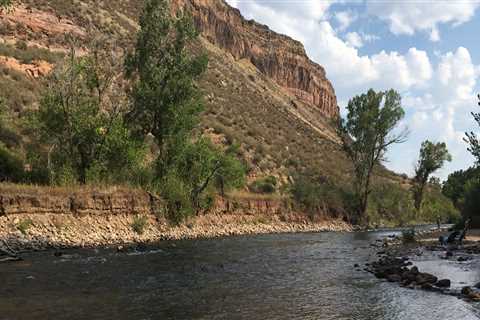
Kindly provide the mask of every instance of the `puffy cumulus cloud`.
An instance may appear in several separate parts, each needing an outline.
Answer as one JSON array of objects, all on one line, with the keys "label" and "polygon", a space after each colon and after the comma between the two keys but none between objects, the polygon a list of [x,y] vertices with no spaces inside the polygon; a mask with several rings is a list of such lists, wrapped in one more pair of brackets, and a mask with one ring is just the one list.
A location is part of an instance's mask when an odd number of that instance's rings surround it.
[{"label": "puffy cumulus cloud", "polygon": [[367,12],[378,17],[383,20],[387,21],[390,25],[391,32],[395,34],[402,34],[413,35],[416,31],[429,32],[431,41],[436,41],[440,40],[440,35],[438,29],[439,24],[447,24],[458,25],[468,21],[474,16],[475,11],[480,4],[477,0],[469,1],[367,1]]},{"label": "puffy cumulus cloud", "polygon": [[339,25],[338,29],[341,31],[345,30],[357,19],[357,15],[356,15],[350,11],[339,11],[334,14],[336,20]]},{"label": "puffy cumulus cloud", "polygon": [[[448,174],[456,170],[467,168],[474,163],[474,159],[468,151],[466,143],[463,141],[464,133],[471,124],[468,114],[466,105],[462,107],[462,114],[456,107],[441,105],[437,105],[435,110],[419,110],[411,112],[407,112],[406,122],[408,122],[411,133],[409,139],[405,144],[396,146],[390,151],[389,156],[392,161],[390,167],[395,170],[402,172],[406,172],[411,175],[413,174],[413,168],[412,163],[405,163],[406,158],[414,161],[418,158],[418,154],[422,141],[427,140],[437,142],[441,141],[446,143],[447,147],[453,158],[453,162],[445,164],[444,168],[438,171],[435,175],[443,179],[447,178]],[[406,101],[404,105],[408,105]]]},{"label": "puffy cumulus cloud", "polygon": [[231,5],[240,9],[243,13],[247,15],[253,11],[251,10],[273,10],[278,14],[286,14],[297,19],[315,19],[317,20],[323,18],[329,8],[337,0],[307,1],[275,1],[253,0],[249,1],[235,0],[225,0]]},{"label": "puffy cumulus cloud", "polygon": [[437,90],[442,94],[442,100],[446,99],[459,100],[466,100],[472,97],[479,71],[478,67],[473,64],[469,51],[465,47],[460,47],[454,52],[449,52],[440,56],[440,61],[436,73],[438,84],[441,90]]},{"label": "puffy cumulus cloud", "polygon": [[402,91],[410,88],[414,86],[420,87],[426,84],[427,81],[431,79],[432,75],[432,69],[431,64],[426,52],[415,48],[410,48],[406,54],[402,55],[394,51],[387,53],[384,50],[377,54],[372,55],[371,59],[373,66],[378,76],[374,84],[377,87],[392,87]]},{"label": "puffy cumulus cloud", "polygon": [[[449,171],[467,167],[473,163],[462,140],[464,132],[474,126],[469,113],[476,106],[476,99],[474,93],[480,68],[474,64],[468,50],[462,47],[450,52],[436,52],[432,55],[436,62],[433,66],[427,51],[411,48],[401,52],[393,51],[382,51],[369,55],[362,55],[357,49],[369,41],[379,40],[375,36],[351,32],[342,37],[329,21],[336,18],[328,13],[328,8],[331,2],[326,3],[322,1],[294,2],[251,0],[249,1],[237,1],[237,6],[245,16],[266,24],[273,30],[290,36],[303,42],[310,57],[315,61],[324,66],[327,72],[327,77],[331,80],[336,91],[340,106],[344,107],[352,96],[364,92],[370,87],[380,90],[393,88],[401,92],[407,113],[404,123],[408,124],[411,130],[410,138],[407,143],[394,147],[388,156],[391,161],[388,166],[396,171],[412,173],[413,163],[418,154],[421,142],[426,139],[446,142],[455,160],[439,174],[444,179]],[[401,14],[396,18],[399,22],[395,26],[395,30],[407,33],[419,30],[419,24],[410,26]],[[453,19],[436,20],[429,16],[421,17],[435,22],[430,22],[430,31],[441,21],[460,23],[467,20],[468,16]],[[309,5],[322,4],[315,13]],[[404,3],[398,1],[390,5],[400,6]],[[341,107],[342,116],[346,111]],[[235,0],[229,0],[232,5]]]},{"label": "puffy cumulus cloud", "polygon": [[345,39],[348,45],[352,46],[353,47],[358,47],[358,48],[363,46],[363,41],[361,35],[356,32],[350,32],[346,34]]},{"label": "puffy cumulus cloud", "polygon": [[238,1],[237,6],[247,18],[253,18],[267,25],[274,30],[292,37],[303,42],[311,58],[324,66],[337,91],[350,96],[371,87],[382,89],[394,87],[400,90],[405,90],[413,86],[421,85],[431,77],[431,66],[426,52],[413,48],[403,54],[396,52],[382,52],[369,56],[360,54],[358,50],[365,42],[375,40],[376,36],[352,32],[346,35],[345,42],[327,19],[321,19],[329,16],[328,9],[334,1],[313,1],[299,2],[287,1],[283,2],[251,0],[253,1]]},{"label": "puffy cumulus cloud", "polygon": [[[423,90],[423,94],[415,95],[409,94],[403,99],[403,103],[407,110],[407,120],[411,125],[412,134],[408,146],[418,151],[422,141],[426,139],[434,141],[445,141],[454,159],[453,163],[448,163],[438,174],[441,178],[446,178],[449,172],[467,167],[473,164],[473,158],[467,150],[467,146],[463,140],[464,133],[475,126],[469,112],[475,107],[477,99],[475,93],[479,70],[478,66],[473,64],[469,51],[465,47],[460,47],[453,52],[438,53],[439,62],[435,70],[429,87]],[[401,161],[397,161],[396,166],[401,167]]]}]

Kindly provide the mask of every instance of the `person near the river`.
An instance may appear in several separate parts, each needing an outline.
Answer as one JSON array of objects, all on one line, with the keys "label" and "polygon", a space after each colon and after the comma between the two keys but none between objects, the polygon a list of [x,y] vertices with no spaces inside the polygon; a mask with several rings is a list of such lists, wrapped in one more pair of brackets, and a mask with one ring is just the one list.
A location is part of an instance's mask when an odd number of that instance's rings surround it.
[{"label": "person near the river", "polygon": [[439,241],[442,246],[453,243],[457,241],[458,241],[460,245],[466,237],[467,232],[470,227],[471,218],[470,217],[464,222],[464,227],[462,231],[456,230],[448,235],[443,235],[439,237]]}]

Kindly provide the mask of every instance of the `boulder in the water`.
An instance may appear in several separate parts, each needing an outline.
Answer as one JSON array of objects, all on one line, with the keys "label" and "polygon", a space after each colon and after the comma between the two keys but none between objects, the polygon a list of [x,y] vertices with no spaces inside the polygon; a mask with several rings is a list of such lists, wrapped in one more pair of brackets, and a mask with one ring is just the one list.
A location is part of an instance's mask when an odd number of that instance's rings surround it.
[{"label": "boulder in the water", "polygon": [[399,282],[403,279],[402,278],[400,275],[396,274],[389,274],[391,275],[387,275],[387,277],[386,277],[389,282]]},{"label": "boulder in the water", "polygon": [[451,281],[448,279],[440,279],[442,280],[438,280],[435,284],[437,287],[446,288],[450,287],[451,285]]},{"label": "boulder in the water", "polygon": [[480,301],[480,293],[474,291],[471,287],[467,286],[466,286],[462,288],[461,293],[461,294],[470,299],[476,301]]}]

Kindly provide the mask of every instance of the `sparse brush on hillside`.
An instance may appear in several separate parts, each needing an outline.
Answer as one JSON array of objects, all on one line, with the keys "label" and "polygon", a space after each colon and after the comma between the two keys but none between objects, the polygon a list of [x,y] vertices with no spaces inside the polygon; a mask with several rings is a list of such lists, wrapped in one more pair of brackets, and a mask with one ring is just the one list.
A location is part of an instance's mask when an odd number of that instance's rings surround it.
[{"label": "sparse brush on hillside", "polygon": [[13,0],[0,0],[0,10],[3,10],[1,9],[7,8],[13,4]]},{"label": "sparse brush on hillside", "polygon": [[251,183],[248,187],[251,192],[258,193],[275,193],[277,189],[277,180],[276,178],[272,176],[262,178],[258,179]]}]

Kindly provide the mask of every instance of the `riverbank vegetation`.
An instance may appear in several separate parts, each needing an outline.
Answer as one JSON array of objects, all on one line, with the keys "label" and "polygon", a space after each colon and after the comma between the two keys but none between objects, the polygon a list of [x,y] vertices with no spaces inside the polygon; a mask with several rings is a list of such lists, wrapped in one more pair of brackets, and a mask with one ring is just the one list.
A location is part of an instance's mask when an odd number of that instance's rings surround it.
[{"label": "riverbank vegetation", "polygon": [[[42,93],[37,106],[28,112],[28,117],[12,124],[5,111],[0,118],[0,180],[16,183],[83,188],[90,185],[103,186],[122,186],[146,190],[154,197],[165,199],[165,216],[175,223],[209,210],[218,196],[235,195],[250,198],[281,200],[291,205],[295,210],[307,213],[313,220],[320,216],[329,216],[367,225],[406,225],[412,223],[455,220],[458,215],[458,206],[453,206],[437,184],[427,180],[439,163],[427,168],[420,159],[418,179],[389,175],[380,176],[389,146],[406,140],[408,132],[398,127],[404,115],[399,94],[393,90],[378,92],[371,90],[349,100],[346,119],[339,121],[338,133],[350,164],[342,179],[335,179],[322,172],[324,168],[311,163],[299,163],[301,158],[283,146],[264,145],[251,138],[250,146],[254,153],[242,152],[229,118],[222,115],[226,127],[213,133],[225,137],[226,143],[216,141],[203,130],[200,119],[204,107],[203,92],[198,85],[209,64],[207,54],[191,44],[198,40],[198,34],[187,12],[173,18],[167,0],[150,0],[145,3],[136,40],[132,48],[122,46],[115,39],[92,31],[88,43],[77,44],[74,39],[69,39],[71,50],[55,56],[55,68],[44,82],[34,89]],[[266,149],[276,149],[289,174],[282,175],[263,164],[270,162]],[[11,109],[12,99],[5,97],[0,102],[3,110]],[[266,174],[261,176],[254,172],[250,177],[252,163],[259,166]],[[299,144],[296,139],[300,132],[286,132],[285,137]],[[253,138],[263,127],[251,127],[247,131]],[[421,186],[421,201],[415,199]],[[20,136],[24,137],[22,146],[18,148]],[[23,45],[14,52],[25,52]],[[467,206],[471,201],[457,200]],[[472,148],[479,148],[473,139]],[[473,186],[464,189],[476,190]],[[219,86],[226,87],[221,80]],[[313,153],[311,159],[319,157]],[[448,160],[445,153],[442,160]]]},{"label": "riverbank vegetation", "polygon": [[[472,220],[471,225],[474,227],[480,227],[480,166],[480,143],[478,135],[473,131],[466,133],[464,140],[468,145],[468,149],[475,159],[475,165],[465,170],[461,170],[454,172],[448,176],[448,179],[443,183],[442,193],[453,201],[453,203],[458,210],[460,210],[464,219],[471,218]],[[477,131],[480,127],[480,113],[471,112],[474,120],[478,124]],[[480,101],[480,94],[478,98]]]},{"label": "riverbank vegetation", "polygon": [[[187,46],[198,37],[191,18],[187,14],[172,18],[168,2],[163,0],[147,1],[140,22],[140,28],[135,47],[130,52],[126,52],[114,42],[105,37],[94,36],[88,47],[88,54],[77,54],[76,45],[72,40],[70,52],[51,74],[43,91],[37,111],[32,112],[24,127],[31,132],[32,142],[28,168],[7,148],[0,149],[2,175],[4,181],[71,186],[92,184],[103,185],[127,185],[144,188],[166,200],[167,215],[175,222],[180,222],[188,216],[210,207],[213,203],[214,192],[224,193],[232,188],[239,188],[244,185],[245,171],[243,164],[232,149],[226,149],[216,146],[200,133],[195,131],[199,124],[199,115],[203,108],[202,96],[195,83],[205,71],[208,61],[206,54],[191,54]],[[7,130],[4,121],[1,126]]]}]

